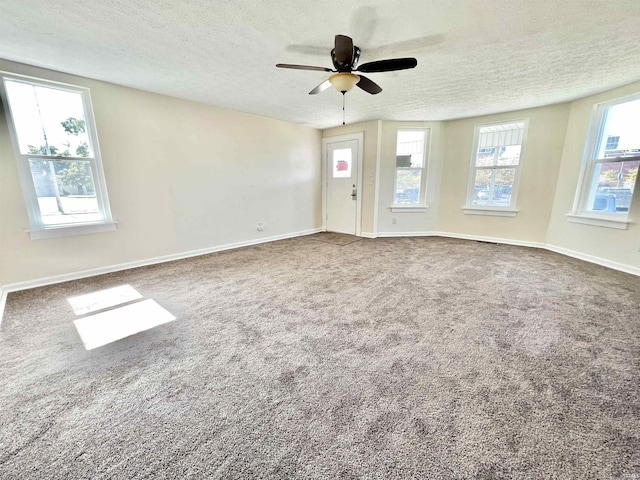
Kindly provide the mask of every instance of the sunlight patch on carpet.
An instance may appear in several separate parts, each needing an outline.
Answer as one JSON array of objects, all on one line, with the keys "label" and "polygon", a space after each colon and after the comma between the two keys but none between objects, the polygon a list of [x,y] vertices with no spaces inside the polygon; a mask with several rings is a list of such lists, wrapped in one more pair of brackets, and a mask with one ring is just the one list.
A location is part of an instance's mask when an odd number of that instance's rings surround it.
[{"label": "sunlight patch on carpet", "polygon": [[82,315],[118,305],[142,298],[141,294],[128,284],[83,295],[68,298],[67,300],[72,307],[76,315]]},{"label": "sunlight patch on carpet", "polygon": [[87,350],[93,349],[169,322],[177,318],[154,301],[150,299],[79,319],[74,321],[75,326]]}]

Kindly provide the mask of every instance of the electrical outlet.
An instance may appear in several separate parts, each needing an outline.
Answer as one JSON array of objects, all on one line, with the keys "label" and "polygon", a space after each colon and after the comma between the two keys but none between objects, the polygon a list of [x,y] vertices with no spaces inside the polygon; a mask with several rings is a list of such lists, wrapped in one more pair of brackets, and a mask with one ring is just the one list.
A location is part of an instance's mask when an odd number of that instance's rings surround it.
[{"label": "electrical outlet", "polygon": [[257,231],[262,231],[264,230],[264,226],[263,223],[258,223],[257,226]]}]

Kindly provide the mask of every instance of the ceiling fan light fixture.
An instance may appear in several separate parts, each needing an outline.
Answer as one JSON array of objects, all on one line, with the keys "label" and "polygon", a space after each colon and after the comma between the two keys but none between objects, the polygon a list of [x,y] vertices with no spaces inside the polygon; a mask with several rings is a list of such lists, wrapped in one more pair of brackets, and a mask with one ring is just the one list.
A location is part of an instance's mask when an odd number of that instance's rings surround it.
[{"label": "ceiling fan light fixture", "polygon": [[344,72],[340,72],[334,74],[329,77],[329,80],[334,88],[340,92],[345,93],[349,91],[360,81],[360,77],[356,74]]}]

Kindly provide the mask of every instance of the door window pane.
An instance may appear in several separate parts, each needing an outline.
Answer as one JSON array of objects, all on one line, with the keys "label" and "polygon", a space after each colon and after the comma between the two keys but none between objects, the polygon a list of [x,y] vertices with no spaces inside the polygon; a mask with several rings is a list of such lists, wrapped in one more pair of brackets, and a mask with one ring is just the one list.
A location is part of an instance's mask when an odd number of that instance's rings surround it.
[{"label": "door window pane", "polygon": [[351,155],[352,151],[349,147],[345,149],[335,149],[332,154],[333,158],[332,165],[333,163],[333,178],[350,178],[351,176],[352,159]]}]

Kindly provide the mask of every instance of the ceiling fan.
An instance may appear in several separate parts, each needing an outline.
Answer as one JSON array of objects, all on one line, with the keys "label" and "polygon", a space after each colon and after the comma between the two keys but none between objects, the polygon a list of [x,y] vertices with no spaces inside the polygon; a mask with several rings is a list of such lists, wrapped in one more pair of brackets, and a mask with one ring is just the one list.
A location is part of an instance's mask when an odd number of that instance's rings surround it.
[{"label": "ceiling fan", "polygon": [[335,46],[331,51],[331,57],[334,69],[323,67],[287,64],[277,64],[276,67],[284,68],[331,72],[335,72],[328,79],[317,86],[308,93],[312,95],[320,93],[332,86],[344,95],[348,91],[356,86],[371,94],[379,94],[383,89],[367,77],[358,73],[372,73],[402,70],[416,67],[418,61],[414,58],[397,58],[370,62],[357,66],[361,51],[358,46],[354,46],[353,41],[350,37],[338,34],[335,38]]}]

